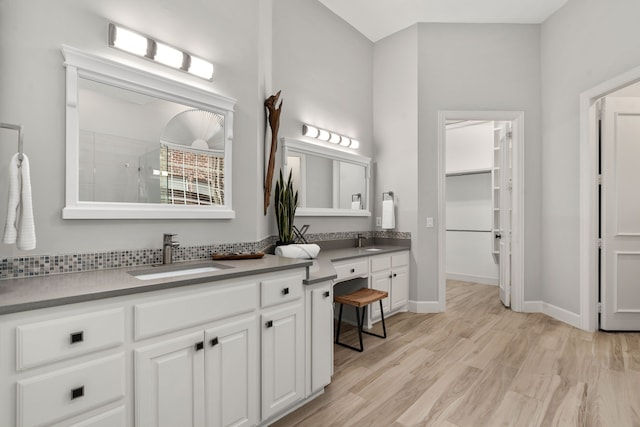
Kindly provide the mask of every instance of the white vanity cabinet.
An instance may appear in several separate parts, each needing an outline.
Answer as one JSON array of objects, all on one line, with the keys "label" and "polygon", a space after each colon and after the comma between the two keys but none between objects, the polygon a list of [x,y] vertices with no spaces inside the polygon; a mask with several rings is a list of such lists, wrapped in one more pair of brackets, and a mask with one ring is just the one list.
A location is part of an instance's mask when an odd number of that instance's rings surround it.
[{"label": "white vanity cabinet", "polygon": [[126,425],[125,406],[126,387],[125,312],[122,307],[100,304],[89,307],[85,305],[74,305],[68,310],[60,307],[10,315],[0,316],[0,425],[26,427],[57,425],[99,426],[106,422],[115,427]]},{"label": "white vanity cabinet", "polygon": [[308,331],[307,332],[307,364],[310,368],[307,372],[307,396],[317,392],[330,383],[333,370],[333,283],[329,281],[306,286],[305,293]]},{"label": "white vanity cabinet", "polygon": [[[389,298],[382,299],[384,314],[405,310],[407,308],[409,287],[409,251],[404,251],[395,253],[372,256],[370,257],[371,279],[371,288],[389,292]],[[372,320],[376,320],[380,319],[380,305],[377,303],[371,305],[371,316]]]},{"label": "white vanity cabinet", "polygon": [[[332,360],[331,282],[305,289],[306,268],[296,268],[186,286],[0,315],[0,426],[30,427],[56,425],[94,427],[173,426],[243,426],[266,425],[310,399],[312,388],[316,396],[330,380]],[[313,355],[306,350],[313,347]]]},{"label": "white vanity cabinet", "polygon": [[257,421],[257,332],[256,315],[229,322],[224,322],[205,331],[191,333],[135,350],[135,388],[136,426],[169,426],[173,425],[213,427],[255,425]]},{"label": "white vanity cabinet", "polygon": [[261,282],[262,307],[267,309],[263,311],[261,316],[262,366],[262,410],[261,414],[263,420],[267,420],[281,411],[304,398],[305,370],[305,347],[304,343],[305,329],[302,277],[298,276],[266,280]]}]

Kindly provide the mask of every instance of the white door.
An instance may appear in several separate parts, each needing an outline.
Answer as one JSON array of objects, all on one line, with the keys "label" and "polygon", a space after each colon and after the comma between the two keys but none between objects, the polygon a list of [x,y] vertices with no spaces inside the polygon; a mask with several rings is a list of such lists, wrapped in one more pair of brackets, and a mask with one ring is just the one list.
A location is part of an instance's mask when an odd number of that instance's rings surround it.
[{"label": "white door", "polygon": [[500,299],[505,307],[510,307],[511,301],[511,247],[512,183],[512,139],[511,122],[495,122],[494,139],[494,161],[493,176],[494,212],[493,216],[494,244],[494,251],[498,253]]},{"label": "white door", "polygon": [[304,308],[301,301],[299,304],[289,305],[285,308],[277,309],[262,314],[262,419],[265,420],[304,396],[304,383],[305,379],[304,366],[304,353],[305,349],[304,336]]},{"label": "white door", "polygon": [[607,98],[603,101],[601,155],[602,192],[601,201],[601,234],[602,242],[600,279],[601,305],[600,328],[606,330],[640,330],[640,143],[640,98]]},{"label": "white door", "polygon": [[[387,292],[391,297],[391,284],[392,274],[390,270],[385,270],[371,274],[371,288],[378,290]],[[376,320],[381,319],[380,306],[380,302],[376,302],[373,304],[369,305],[368,310],[371,309],[371,318]],[[383,309],[385,314],[390,311],[390,298],[383,298],[382,303]]]},{"label": "white door", "polygon": [[311,291],[311,388],[312,393],[319,390],[330,383],[333,366],[333,309],[332,284],[329,283]]},{"label": "white door", "polygon": [[258,353],[257,320],[256,315],[218,327],[209,329],[205,333],[205,362],[207,402],[207,427],[250,426],[257,424]]},{"label": "white door", "polygon": [[202,332],[197,332],[139,349],[135,351],[135,403],[136,425],[154,427],[204,427],[204,345]]}]

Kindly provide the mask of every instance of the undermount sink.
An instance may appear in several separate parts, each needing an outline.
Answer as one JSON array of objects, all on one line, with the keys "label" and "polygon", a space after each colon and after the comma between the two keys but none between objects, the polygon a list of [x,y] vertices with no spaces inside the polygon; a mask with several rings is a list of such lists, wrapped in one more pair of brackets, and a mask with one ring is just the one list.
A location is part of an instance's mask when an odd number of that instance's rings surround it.
[{"label": "undermount sink", "polygon": [[217,271],[232,267],[210,263],[204,264],[185,266],[164,266],[146,270],[129,272],[129,274],[140,280],[150,280],[175,277],[186,275],[197,274]]},{"label": "undermount sink", "polygon": [[383,249],[379,248],[366,248],[363,250],[370,252],[375,252],[380,251]]}]

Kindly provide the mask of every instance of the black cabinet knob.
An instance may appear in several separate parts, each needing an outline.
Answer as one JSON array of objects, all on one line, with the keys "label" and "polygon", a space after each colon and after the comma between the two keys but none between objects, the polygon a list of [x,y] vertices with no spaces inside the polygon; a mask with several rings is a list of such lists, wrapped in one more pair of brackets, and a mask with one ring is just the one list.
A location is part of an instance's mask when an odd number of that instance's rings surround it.
[{"label": "black cabinet knob", "polygon": [[195,349],[196,351],[200,351],[200,350],[204,349],[204,343],[202,340],[201,342],[197,342],[195,345]]},{"label": "black cabinet knob", "polygon": [[323,295],[325,298],[331,297],[330,296],[330,291],[325,291]]},{"label": "black cabinet knob", "polygon": [[80,386],[80,387],[72,389],[71,392],[71,400],[73,400],[81,397],[84,396],[84,386]]},{"label": "black cabinet knob", "polygon": [[218,338],[219,337],[216,337],[210,340],[210,342],[211,347],[212,347],[218,344],[219,343]]},{"label": "black cabinet knob", "polygon": [[73,344],[81,342],[83,342],[84,338],[83,335],[83,331],[78,331],[80,332],[75,332],[70,334],[70,343]]},{"label": "black cabinet knob", "polygon": [[393,277],[397,277],[397,274],[395,273],[394,272]]},{"label": "black cabinet knob", "polygon": [[265,323],[266,328],[271,328],[273,325],[273,321],[270,320]]},{"label": "black cabinet knob", "polygon": [[288,287],[283,289],[282,290],[282,294],[284,295],[288,295],[289,293],[289,289]]},{"label": "black cabinet knob", "polygon": [[355,269],[353,267],[351,270],[350,268],[350,273],[355,273]]}]

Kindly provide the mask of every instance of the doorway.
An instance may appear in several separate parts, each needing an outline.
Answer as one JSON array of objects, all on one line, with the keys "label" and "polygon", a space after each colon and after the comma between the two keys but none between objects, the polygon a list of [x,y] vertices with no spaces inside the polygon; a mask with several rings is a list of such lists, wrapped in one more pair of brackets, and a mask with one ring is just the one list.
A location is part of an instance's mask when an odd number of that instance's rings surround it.
[{"label": "doorway", "polygon": [[[616,290],[611,293],[609,302],[618,306],[600,306],[600,282],[607,274],[607,266],[600,270],[600,247],[604,242],[603,261],[609,263],[609,274],[622,267],[617,274],[637,276],[628,269],[638,268],[636,262],[628,263],[630,259],[640,251],[616,246],[618,242],[607,243],[608,238],[623,238],[632,242],[636,233],[623,229],[619,224],[612,228],[615,232],[607,235],[605,229],[601,242],[600,225],[600,183],[602,179],[610,180],[606,175],[606,165],[604,178],[600,178],[600,133],[599,100],[620,90],[640,81],[640,66],[605,82],[581,94],[580,99],[581,110],[580,159],[580,304],[580,327],[590,332],[600,328],[599,310],[605,310],[604,316],[620,312],[631,319],[632,324],[640,326],[636,318],[640,317],[640,307],[628,307],[628,301],[620,300],[621,294],[615,295]],[[613,251],[616,257],[606,261],[607,246]],[[625,299],[636,300],[640,295],[634,295],[637,285]],[[606,328],[621,329],[618,325],[612,324]],[[612,209],[610,218],[620,216]],[[605,212],[602,218],[604,226],[607,221]],[[617,197],[615,191],[608,197]],[[629,119],[630,114],[621,114]],[[603,205],[608,205],[607,201],[603,199]],[[615,155],[611,158],[615,163]],[[618,279],[613,275],[615,283]],[[638,331],[640,327],[632,327]]]},{"label": "doorway", "polygon": [[598,204],[599,220],[598,233],[599,329],[611,331],[640,331],[640,288],[637,281],[640,276],[640,200],[637,193],[637,184],[640,180],[640,171],[637,167],[640,153],[640,83],[636,83],[616,91],[597,101],[599,138],[598,160],[599,190]]},{"label": "doorway", "polygon": [[[470,281],[500,285],[500,298],[504,305],[516,311],[522,311],[523,303],[522,239],[523,209],[523,113],[499,111],[440,111],[438,136],[439,167],[438,217],[443,219],[438,221],[439,285],[439,304],[442,311],[446,309],[446,277],[461,280],[467,275]],[[456,135],[469,134],[484,142],[472,147],[461,144],[452,137]],[[456,269],[460,270],[465,263],[466,272],[452,271]],[[460,258],[466,258],[474,263],[466,263]],[[469,149],[476,149],[475,155]],[[448,157],[447,150],[452,151]]]}]

